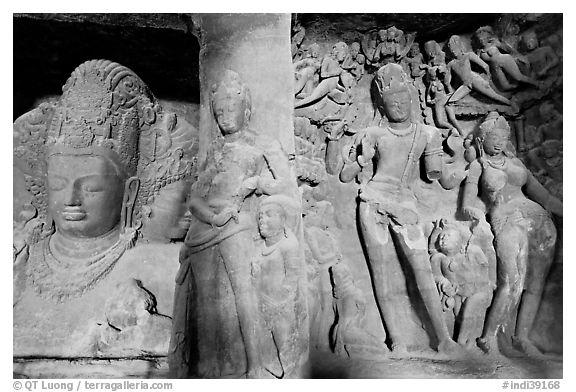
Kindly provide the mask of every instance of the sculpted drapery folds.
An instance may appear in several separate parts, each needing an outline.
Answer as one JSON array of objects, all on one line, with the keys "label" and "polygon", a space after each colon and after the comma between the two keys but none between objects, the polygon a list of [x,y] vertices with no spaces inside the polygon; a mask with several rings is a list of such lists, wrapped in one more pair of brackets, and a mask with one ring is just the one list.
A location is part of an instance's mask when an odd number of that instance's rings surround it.
[{"label": "sculpted drapery folds", "polygon": [[[30,331],[22,327],[15,338],[15,352],[30,353],[37,351],[55,354],[64,351],[71,355],[92,354],[96,352],[129,352],[148,349],[158,352],[167,351],[169,319],[157,313],[155,294],[164,308],[163,289],[155,290],[157,282],[151,284],[132,256],[124,257],[124,253],[136,242],[142,222],[142,208],[154,201],[154,197],[167,184],[179,181],[192,174],[193,160],[188,151],[173,154],[172,133],[176,127],[176,117],[171,115],[172,127],[165,124],[168,117],[142,80],[128,68],[107,60],[92,60],[81,64],[72,74],[64,86],[61,98],[54,104],[44,104],[16,120],[14,127],[14,149],[15,165],[25,177],[37,213],[35,225],[27,239],[30,256],[15,263],[15,288],[15,324],[31,323]],[[110,312],[114,305],[115,292],[134,280],[138,281],[134,290],[123,291],[135,297],[121,306],[129,314],[138,312],[143,301],[151,304],[140,318],[141,333],[145,335],[153,330],[157,337],[143,340],[128,336],[133,332],[127,332],[115,325]],[[95,301],[101,303],[61,329],[63,340],[80,335],[84,336],[64,347],[53,341],[41,348],[32,346],[31,341],[48,339],[34,328],[49,330],[45,317],[49,311],[66,319],[73,316],[73,309],[83,304],[87,306]],[[121,277],[120,269],[136,269],[128,276]],[[159,167],[166,166],[168,161],[173,163],[169,169],[160,172]],[[40,306],[46,309],[35,314],[32,310]],[[147,295],[138,295],[138,291],[146,291]]]},{"label": "sculpted drapery folds", "polygon": [[[178,274],[174,305],[174,325],[170,358],[171,371],[177,378],[192,374],[203,377],[238,376],[257,377],[269,375],[282,376],[282,370],[277,368],[275,363],[266,363],[266,353],[260,349],[263,326],[258,307],[258,296],[251,277],[251,260],[255,254],[254,237],[256,233],[256,205],[259,195],[286,192],[287,157],[279,145],[264,140],[264,136],[249,128],[251,109],[250,92],[235,72],[226,70],[218,83],[214,84],[211,93],[211,108],[221,135],[213,143],[207,167],[193,187],[188,204],[193,219],[180,255],[180,270]],[[226,346],[221,341],[229,341],[234,334],[240,334],[241,344]],[[229,288],[223,295],[214,286],[214,282]],[[221,321],[229,314],[238,314],[228,323]],[[220,302],[221,310],[214,303],[215,298]]]}]

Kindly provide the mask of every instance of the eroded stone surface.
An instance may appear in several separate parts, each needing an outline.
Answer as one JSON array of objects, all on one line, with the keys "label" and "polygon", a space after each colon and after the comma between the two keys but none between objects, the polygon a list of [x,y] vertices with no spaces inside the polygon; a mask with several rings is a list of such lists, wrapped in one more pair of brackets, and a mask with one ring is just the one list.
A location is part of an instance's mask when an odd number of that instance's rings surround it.
[{"label": "eroded stone surface", "polygon": [[[299,15],[291,30],[288,15],[203,15],[183,17],[200,42],[200,107],[173,102],[161,104],[134,73],[104,60],[82,64],[65,87],[63,96],[48,100],[15,122],[14,217],[14,332],[17,375],[88,375],[165,377],[167,353],[171,377],[498,378],[562,378],[562,28],[558,15],[518,14],[472,16],[366,15]],[[86,192],[102,192],[83,183],[91,175],[106,176],[105,199],[89,205]],[[140,21],[136,18],[129,23],[157,26],[163,18]],[[64,362],[26,356],[81,358]],[[128,23],[105,17],[96,23]],[[122,358],[103,363],[97,358]],[[88,267],[69,262],[82,259]],[[168,28],[180,29],[175,19]]]}]

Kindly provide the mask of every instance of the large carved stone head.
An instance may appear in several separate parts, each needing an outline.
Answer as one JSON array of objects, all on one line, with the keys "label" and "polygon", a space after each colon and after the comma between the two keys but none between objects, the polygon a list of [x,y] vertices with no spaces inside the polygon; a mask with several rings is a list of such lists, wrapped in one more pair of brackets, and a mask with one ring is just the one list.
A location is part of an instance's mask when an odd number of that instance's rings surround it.
[{"label": "large carved stone head", "polygon": [[122,227],[131,226],[132,213],[140,183],[136,174],[138,162],[138,144],[141,128],[156,121],[155,100],[144,83],[130,70],[118,64],[107,61],[91,61],[80,65],[72,74],[63,88],[63,93],[49,128],[46,142],[47,158],[48,215],[54,220],[57,230],[68,237],[93,238],[105,234],[121,223]]},{"label": "large carved stone head", "polygon": [[214,115],[219,128],[224,135],[236,133],[248,127],[251,113],[251,98],[249,90],[244,84],[237,73],[227,69],[218,83],[213,85],[211,93],[211,102]]},{"label": "large carved stone head", "polygon": [[98,238],[116,228],[123,230],[138,227],[141,208],[173,177],[170,170],[161,171],[172,151],[171,131],[165,121],[167,117],[146,85],[133,71],[119,64],[106,60],[92,60],[82,64],[74,70],[63,88],[63,94],[56,103],[41,106],[16,120],[14,127],[14,150],[15,164],[20,166],[25,174],[28,188],[33,195],[33,203],[50,228],[53,222],[57,231],[68,238],[88,239]]}]

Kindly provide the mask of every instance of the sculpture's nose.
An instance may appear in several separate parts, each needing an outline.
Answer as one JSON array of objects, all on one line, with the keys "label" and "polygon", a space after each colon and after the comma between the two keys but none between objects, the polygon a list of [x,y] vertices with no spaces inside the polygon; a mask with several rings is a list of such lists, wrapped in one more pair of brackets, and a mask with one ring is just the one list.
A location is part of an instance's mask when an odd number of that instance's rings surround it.
[{"label": "sculpture's nose", "polygon": [[79,206],[82,204],[81,189],[80,184],[76,183],[74,183],[66,189],[67,191],[65,199],[65,206]]}]

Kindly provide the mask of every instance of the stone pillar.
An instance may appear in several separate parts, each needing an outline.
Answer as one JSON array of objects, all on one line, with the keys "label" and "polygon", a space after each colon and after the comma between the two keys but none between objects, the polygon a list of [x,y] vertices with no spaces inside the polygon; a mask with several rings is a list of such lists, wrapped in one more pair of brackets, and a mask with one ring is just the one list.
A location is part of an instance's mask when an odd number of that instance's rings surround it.
[{"label": "stone pillar", "polygon": [[[212,141],[221,134],[211,106],[211,92],[214,85],[220,81],[226,70],[234,71],[250,91],[251,101],[250,128],[262,144],[279,144],[284,153],[278,149],[274,155],[283,155],[283,168],[281,176],[287,187],[282,193],[295,203],[297,210],[293,216],[296,224],[291,228],[299,242],[292,249],[298,256],[298,261],[286,256],[287,242],[280,248],[286,263],[291,263],[292,274],[298,275],[298,283],[291,284],[291,289],[297,293],[293,303],[289,303],[283,308],[288,311],[271,310],[276,305],[262,305],[271,298],[261,292],[257,292],[262,307],[259,311],[268,335],[272,334],[277,348],[270,347],[271,338],[260,346],[263,367],[270,373],[248,375],[252,377],[299,377],[303,375],[302,370],[308,356],[308,318],[306,302],[305,268],[299,191],[296,180],[293,117],[294,95],[293,91],[294,75],[291,54],[290,31],[291,14],[201,14],[194,21],[200,43],[199,76],[201,89],[200,98],[200,125],[199,168],[211,166],[210,146]],[[253,276],[254,282],[271,278],[268,274],[280,273],[281,269],[276,268],[259,277]],[[281,364],[268,366],[279,359],[268,360],[270,357],[279,357]],[[268,196],[261,195],[255,199],[261,204]],[[254,283],[254,287],[259,287],[256,291],[261,290],[259,283]],[[260,249],[254,257],[262,256]],[[237,304],[239,320],[241,311]],[[296,309],[292,314],[290,308]]]},{"label": "stone pillar", "polygon": [[207,146],[218,131],[210,107],[209,98],[211,86],[224,69],[236,71],[250,89],[252,97],[252,106],[251,127],[279,141],[286,152],[290,154],[294,154],[293,109],[293,68],[291,56],[290,31],[291,14],[203,14],[198,17],[200,44],[200,68],[201,102],[200,128],[201,132],[200,160],[205,159]]}]

